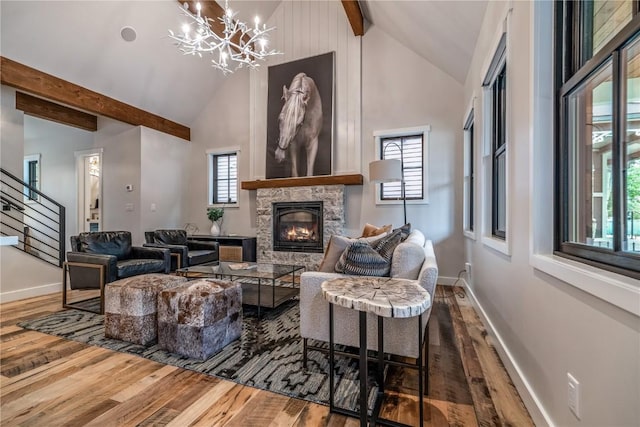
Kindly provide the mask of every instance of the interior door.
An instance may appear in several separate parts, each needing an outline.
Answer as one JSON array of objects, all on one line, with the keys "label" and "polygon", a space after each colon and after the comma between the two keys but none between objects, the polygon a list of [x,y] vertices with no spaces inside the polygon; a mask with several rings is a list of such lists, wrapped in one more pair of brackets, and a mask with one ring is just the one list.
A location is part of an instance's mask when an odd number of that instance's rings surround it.
[{"label": "interior door", "polygon": [[77,172],[78,180],[78,228],[79,232],[93,232],[102,230],[102,206],[103,202],[102,191],[102,156],[101,152],[93,152],[89,153],[83,153],[78,156],[77,164],[78,168]]}]

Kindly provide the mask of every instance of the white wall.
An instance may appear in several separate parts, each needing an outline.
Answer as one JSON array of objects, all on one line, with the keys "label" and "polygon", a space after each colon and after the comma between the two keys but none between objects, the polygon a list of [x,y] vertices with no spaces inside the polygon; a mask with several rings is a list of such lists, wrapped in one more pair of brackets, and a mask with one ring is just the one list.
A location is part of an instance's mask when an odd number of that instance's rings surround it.
[{"label": "white wall", "polygon": [[[250,149],[249,134],[250,130],[249,111],[249,70],[241,70],[227,77],[226,83],[218,89],[215,96],[191,127],[192,139],[190,144],[187,187],[183,193],[188,207],[184,221],[198,225],[200,234],[208,234],[212,224],[207,217],[208,179],[207,150],[240,150],[238,161],[239,181],[251,180],[250,169]],[[239,200],[238,207],[226,208],[223,220],[223,234],[232,233],[243,235],[255,236],[255,193],[239,189],[238,196]]]},{"label": "white wall", "polygon": [[[508,108],[508,138],[511,174],[508,197],[509,202],[511,254],[506,255],[486,246],[478,231],[476,240],[466,239],[466,259],[473,264],[469,286],[501,345],[499,351],[535,420],[540,426],[547,423],[565,426],[634,426],[640,424],[640,320],[637,316],[533,267],[533,247],[543,247],[535,242],[543,236],[552,236],[552,229],[536,227],[534,219],[539,212],[552,212],[551,203],[534,204],[530,200],[540,200],[541,193],[552,195],[552,186],[533,186],[532,176],[553,175],[553,162],[550,155],[544,162],[532,163],[532,155],[540,146],[552,144],[552,133],[549,125],[544,137],[532,136],[541,134],[532,110],[533,101],[534,63],[532,56],[534,4],[530,2],[489,2],[471,68],[465,85],[464,104],[470,105],[475,95],[476,154],[480,154],[482,127],[482,81],[505,17],[509,17],[507,50]],[[581,390],[581,418],[577,418],[568,410],[567,372],[579,379]],[[476,159],[476,194],[481,194],[482,182],[489,178],[482,176],[479,155]],[[480,212],[491,202],[479,196],[476,205],[476,224],[480,224]],[[544,76],[536,76],[537,80],[552,82],[551,66]],[[543,113],[549,114],[552,107],[548,98]],[[461,128],[464,118],[464,113],[457,117]],[[576,277],[584,267],[574,267]],[[551,25],[547,25],[546,34],[550,34]],[[531,191],[534,187],[540,190],[535,194]]]},{"label": "white wall", "polygon": [[23,112],[15,109],[15,89],[3,85],[0,88],[0,163],[3,168],[19,178],[23,176],[23,143],[24,139],[23,128],[23,124],[24,116]]},{"label": "white wall", "polygon": [[21,250],[8,246],[2,246],[0,249],[0,303],[8,302],[40,295],[61,291],[62,270],[46,262],[27,254]]},{"label": "white wall", "polygon": [[65,207],[66,219],[65,223],[66,229],[65,243],[68,249],[69,243],[69,236],[77,234],[78,225],[76,159],[74,155],[75,151],[93,148],[94,134],[88,131],[25,115],[24,120],[24,155],[40,154],[40,173],[41,191]]},{"label": "white wall", "polygon": [[[361,53],[360,38],[354,36],[341,3],[336,1],[283,1],[268,20],[268,25],[274,25],[277,29],[272,40],[273,47],[284,53],[270,60],[266,65],[270,66],[335,51],[335,76],[333,160],[332,165],[334,174],[360,173],[361,143]],[[253,162],[250,166],[253,179],[263,179],[265,175],[266,161],[265,162],[267,127],[268,66],[262,66],[251,74],[251,153]]]},{"label": "white wall", "polygon": [[[430,205],[408,206],[408,219],[414,226],[423,230],[436,244],[436,252],[442,261],[440,265],[441,276],[455,277],[463,265],[460,210],[455,207],[461,203],[460,182],[462,133],[459,118],[463,111],[462,86],[452,78],[375,27],[371,27],[363,38],[354,37],[339,2],[283,2],[269,20],[278,27],[273,42],[275,47],[285,52],[285,56],[265,65],[289,61],[336,50],[336,107],[334,147],[334,173],[361,173],[367,177],[369,163],[375,156],[372,132],[376,130],[431,125],[431,139],[429,173]],[[264,178],[266,123],[266,66],[262,66],[259,72],[240,71],[230,76],[192,127],[189,190],[187,194],[189,210],[187,222],[197,223],[201,233],[207,233],[210,224],[206,217],[207,180],[206,149],[240,148],[239,169],[240,181]],[[365,178],[364,186],[346,186],[347,204],[345,215],[345,233],[358,236],[365,222],[402,225],[402,205],[376,207],[374,203],[374,189]],[[240,208],[227,210],[222,231],[245,235],[256,235],[255,191],[240,190]]]},{"label": "white wall", "polygon": [[183,140],[154,130],[142,127],[141,132],[141,161],[140,165],[141,175],[140,192],[141,196],[140,205],[140,226],[142,232],[163,228],[183,228],[186,207],[184,201],[189,188],[187,161],[191,145]]},{"label": "white wall", "polygon": [[[144,234],[140,226],[141,218],[141,127],[133,127],[122,132],[108,135],[101,135],[97,144],[103,148],[103,193],[104,203],[102,209],[104,218],[102,222],[103,230],[112,231],[126,230],[132,232],[132,240],[134,244],[142,244],[144,240]],[[127,185],[131,185],[134,190],[130,191],[125,190]]]},{"label": "white wall", "polygon": [[[463,114],[463,87],[451,77],[405,47],[373,25],[363,37],[362,91],[363,95],[362,168],[364,176],[368,177],[368,163],[375,159],[374,131],[431,125],[427,172],[427,190],[430,203],[421,205],[407,204],[407,221],[420,230],[434,242],[440,276],[455,277],[463,267],[463,248],[461,234],[461,200],[462,134],[459,117]],[[364,223],[401,225],[403,220],[402,204],[375,206],[375,185],[366,180],[360,197],[353,201],[351,187],[347,198],[349,202],[347,226],[356,235]]]}]

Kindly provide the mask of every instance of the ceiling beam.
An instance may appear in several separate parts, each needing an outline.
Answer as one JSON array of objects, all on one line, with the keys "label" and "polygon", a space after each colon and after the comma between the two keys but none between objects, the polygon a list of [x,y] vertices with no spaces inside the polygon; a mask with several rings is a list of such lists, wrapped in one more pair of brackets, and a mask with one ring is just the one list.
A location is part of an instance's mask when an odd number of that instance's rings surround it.
[{"label": "ceiling beam", "polygon": [[364,20],[362,12],[359,4],[357,0],[342,0],[342,4],[355,36],[364,36]]},{"label": "ceiling beam", "polygon": [[218,18],[223,16],[225,10],[215,1],[184,1],[176,0],[180,5],[184,5],[186,2],[189,6],[188,9],[192,14],[196,15],[196,4],[199,2],[201,5],[201,15],[210,19],[209,24],[216,34],[222,35],[225,28]]},{"label": "ceiling beam", "polygon": [[93,132],[97,131],[97,116],[80,111],[20,92],[16,92],[16,109],[24,112],[25,114],[43,119],[52,121]]},{"label": "ceiling beam", "polygon": [[0,56],[0,83],[10,86],[22,91],[95,114],[137,126],[144,126],[189,141],[190,137],[190,128],[162,117],[69,82],[6,58]]}]

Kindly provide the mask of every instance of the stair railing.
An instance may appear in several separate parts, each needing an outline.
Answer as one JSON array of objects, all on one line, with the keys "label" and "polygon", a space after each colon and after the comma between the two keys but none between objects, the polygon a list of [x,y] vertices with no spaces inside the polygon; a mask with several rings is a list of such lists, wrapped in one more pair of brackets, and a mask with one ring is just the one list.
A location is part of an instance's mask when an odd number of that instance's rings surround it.
[{"label": "stair railing", "polygon": [[4,169],[0,168],[1,179],[0,202],[2,213],[0,217],[0,234],[4,236],[18,236],[18,248],[55,266],[62,267],[65,257],[65,207],[37,189]]}]

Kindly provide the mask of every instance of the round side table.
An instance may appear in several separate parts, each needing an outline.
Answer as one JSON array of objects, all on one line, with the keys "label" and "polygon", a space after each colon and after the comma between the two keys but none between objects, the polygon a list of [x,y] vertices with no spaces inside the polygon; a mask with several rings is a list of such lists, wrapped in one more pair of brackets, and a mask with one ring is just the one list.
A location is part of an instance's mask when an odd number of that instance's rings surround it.
[{"label": "round side table", "polygon": [[[361,426],[366,427],[368,422],[367,351],[367,313],[376,314],[378,321],[378,392],[370,419],[373,425],[403,426],[403,424],[388,420],[378,418],[379,413],[384,394],[384,350],[383,319],[387,317],[406,318],[418,316],[418,339],[420,349],[422,345],[422,315],[431,305],[430,294],[415,281],[404,279],[397,279],[385,277],[352,276],[325,281],[321,285],[324,299],[329,302],[329,326],[330,346],[329,350],[330,388],[330,411],[351,416],[359,416]],[[334,404],[334,333],[333,310],[334,304],[359,311],[359,367],[360,389],[360,413],[342,408],[337,408]],[[423,397],[423,371],[422,350],[418,356],[419,373],[419,402]],[[420,427],[423,425],[423,405],[419,404]]]}]

